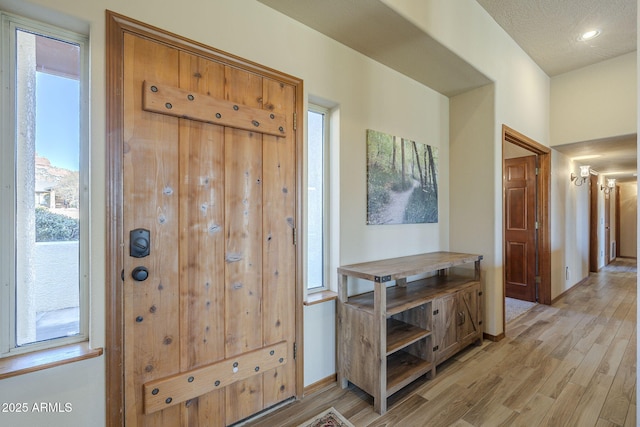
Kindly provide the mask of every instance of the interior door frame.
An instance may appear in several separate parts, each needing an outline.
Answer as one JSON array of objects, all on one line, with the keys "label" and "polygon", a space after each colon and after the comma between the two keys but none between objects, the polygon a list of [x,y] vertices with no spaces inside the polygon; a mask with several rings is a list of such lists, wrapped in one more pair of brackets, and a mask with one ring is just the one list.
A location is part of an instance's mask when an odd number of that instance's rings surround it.
[{"label": "interior door frame", "polygon": [[621,237],[620,232],[620,210],[621,206],[620,199],[620,185],[616,184],[615,189],[615,239],[616,245],[615,258],[620,257],[620,241]]},{"label": "interior door frame", "polygon": [[[106,361],[106,426],[124,426],[124,331],[122,278],[124,252],[123,241],[123,149],[124,140],[123,129],[123,54],[125,33],[154,40],[169,46],[206,58],[221,62],[289,84],[295,88],[295,111],[298,117],[303,117],[303,81],[297,78],[174,34],[107,10],[106,15],[106,177],[106,291],[105,295],[106,323],[105,351]],[[303,293],[301,276],[303,239],[299,235],[296,247],[295,276],[295,338],[299,355],[303,355]],[[296,172],[296,193],[295,224],[302,224],[302,154],[303,126],[298,126],[294,128],[296,143]],[[296,369],[295,387],[296,399],[303,395],[303,356],[295,359]]]},{"label": "interior door frame", "polygon": [[604,265],[607,266],[611,261],[611,198],[611,193],[605,193],[604,196],[604,248],[605,246],[604,255]]},{"label": "interior door frame", "polygon": [[[551,305],[551,245],[550,204],[551,156],[551,149],[533,140],[503,124],[502,129],[502,170],[504,175],[505,167],[504,154],[507,144],[513,144],[538,155],[538,189],[537,193],[538,225],[538,237],[539,269],[540,282],[538,286],[538,302],[547,305]],[[505,236],[505,214],[506,210],[503,183],[503,193],[502,197],[503,205],[503,266],[505,265],[506,252],[504,234]],[[505,295],[506,272],[503,267],[503,296]],[[503,297],[503,330],[505,329],[505,303]]]},{"label": "interior door frame", "polygon": [[589,179],[589,260],[589,271],[596,273],[599,271],[599,249],[598,226],[598,196],[597,192],[598,182],[598,176],[594,174],[590,174]]}]

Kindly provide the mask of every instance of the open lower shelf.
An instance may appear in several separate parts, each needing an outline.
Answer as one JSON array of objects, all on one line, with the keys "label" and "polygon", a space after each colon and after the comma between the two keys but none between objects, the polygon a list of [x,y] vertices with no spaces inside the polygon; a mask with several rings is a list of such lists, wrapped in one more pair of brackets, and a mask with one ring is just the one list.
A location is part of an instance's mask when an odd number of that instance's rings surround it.
[{"label": "open lower shelf", "polygon": [[389,318],[387,321],[387,341],[386,354],[389,355],[427,336],[431,335],[431,331],[420,328],[393,318]]},{"label": "open lower shelf", "polygon": [[432,369],[433,363],[419,358],[403,351],[398,351],[387,357],[387,396],[389,396],[428,372]]}]

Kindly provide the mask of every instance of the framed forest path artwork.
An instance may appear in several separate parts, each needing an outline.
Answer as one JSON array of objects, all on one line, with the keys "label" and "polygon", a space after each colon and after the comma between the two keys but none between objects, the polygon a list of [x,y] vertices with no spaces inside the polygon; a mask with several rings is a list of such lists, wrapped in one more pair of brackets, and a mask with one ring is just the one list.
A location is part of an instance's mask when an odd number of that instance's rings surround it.
[{"label": "framed forest path artwork", "polygon": [[438,151],[436,147],[373,130],[367,130],[367,225],[391,224],[438,223]]}]

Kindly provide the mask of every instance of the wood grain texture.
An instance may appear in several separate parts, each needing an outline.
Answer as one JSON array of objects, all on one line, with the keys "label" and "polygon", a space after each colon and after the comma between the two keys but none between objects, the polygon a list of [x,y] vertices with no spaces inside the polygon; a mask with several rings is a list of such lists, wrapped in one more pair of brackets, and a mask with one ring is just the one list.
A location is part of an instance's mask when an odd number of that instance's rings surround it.
[{"label": "wood grain texture", "polygon": [[144,81],[143,86],[143,110],[151,112],[239,129],[284,137],[286,133],[287,123],[283,115],[214,97],[206,93],[165,85],[151,81]]},{"label": "wood grain texture", "polygon": [[[263,325],[263,345],[269,345],[286,340],[292,351],[295,338],[297,317],[296,302],[296,246],[293,238],[296,227],[296,194],[294,190],[296,181],[296,151],[293,127],[290,123],[285,137],[281,136],[264,135],[262,148],[263,204],[262,228],[263,278]],[[295,362],[292,357],[286,365],[264,375],[264,406],[269,407],[294,395],[296,387],[295,374]],[[262,100],[264,111],[284,117],[293,118],[295,103],[295,92],[293,87],[270,79],[264,79]],[[298,351],[302,355],[302,342]]]},{"label": "wood grain texture", "polygon": [[[142,81],[149,78],[168,84],[176,85],[179,52],[162,44],[127,35],[124,50],[124,189],[124,205],[132,207],[124,210],[124,230],[143,228],[150,230],[150,256],[140,259],[129,256],[129,234],[125,232],[124,283],[125,366],[128,373],[125,377],[126,415],[127,424],[134,426],[156,421],[179,423],[180,411],[178,407],[170,408],[161,415],[143,416],[142,383],[180,372],[179,320],[179,305],[178,252],[163,245],[167,241],[178,242],[179,228],[179,210],[178,133],[178,119],[142,111],[140,107]],[[139,265],[148,267],[149,277],[143,282],[134,281],[130,273]],[[163,66],[155,66],[158,57],[163,58]]]},{"label": "wood grain texture", "polygon": [[[294,342],[302,342],[301,248],[291,238],[301,216],[301,147],[302,127],[294,128],[295,114],[303,114],[302,82],[296,78],[107,11],[108,33],[108,82],[113,95],[109,100],[109,242],[107,311],[108,315],[107,419],[109,425],[226,425],[302,393],[302,361],[286,357],[279,366],[230,383],[224,390],[205,392],[145,417],[140,410],[144,406],[139,399],[142,382],[160,380],[214,365],[222,360],[281,343],[292,356]],[[251,122],[258,117],[261,126],[240,125],[235,121],[213,124],[196,114],[173,116],[143,110],[143,82],[150,81],[171,92],[177,107],[204,99],[207,104],[212,99]],[[139,259],[128,256],[128,229],[145,227],[151,230],[151,256]],[[151,274],[145,282],[134,282],[128,274],[136,265],[145,265]],[[269,131],[279,136],[265,136],[263,121],[277,121],[282,126]],[[194,100],[177,99],[184,95],[194,94]],[[125,284],[119,280],[124,269]]]},{"label": "wood grain texture", "polygon": [[212,390],[221,389],[236,382],[259,375],[263,372],[271,370],[284,365],[288,358],[287,343],[283,341],[275,345],[263,348],[192,370],[184,371],[166,378],[160,379],[144,384],[145,412],[148,414],[205,394]]},{"label": "wood grain texture", "polygon": [[[224,316],[224,231],[224,129],[219,126],[188,120],[180,120],[180,193],[183,197],[180,204],[181,230],[179,245],[180,258],[181,360],[181,373],[189,370],[224,359]],[[220,97],[224,96],[224,65],[186,52],[180,52],[180,87]],[[183,423],[189,425],[200,425],[213,422],[217,417],[224,417],[224,390],[214,390],[191,399],[181,406]]]},{"label": "wood grain texture", "polygon": [[[453,293],[459,288],[473,286],[478,283],[466,277],[452,276],[435,276],[415,281],[408,284],[402,287],[390,287],[386,289],[386,298],[388,302],[386,306],[386,314],[390,316],[394,315],[421,304],[442,296]],[[348,304],[361,310],[372,311],[374,304],[374,293],[367,293],[348,298]]]},{"label": "wood grain texture", "polygon": [[253,427],[280,426],[294,426],[332,405],[356,426],[523,426],[636,426],[636,277],[635,260],[618,259],[567,293],[551,306],[539,305],[507,325],[506,337],[498,342],[485,341],[481,347],[469,347],[441,365],[437,376],[430,380],[419,379],[388,399],[388,411],[382,416],[373,410],[371,397],[354,385],[344,389],[337,386],[307,397],[246,424]]},{"label": "wood grain texture", "polygon": [[[339,337],[339,377],[341,387],[346,387],[348,380],[373,396],[375,412],[385,414],[388,396],[395,393],[424,374],[436,375],[436,363],[443,361],[474,340],[482,342],[482,330],[478,322],[480,284],[478,280],[480,256],[458,253],[436,252],[347,266],[339,268]],[[348,277],[368,277],[373,280],[374,291],[348,298]],[[473,278],[448,274],[453,267],[461,266],[473,262]],[[430,277],[407,283],[405,278],[419,272],[437,274]],[[387,287],[385,282],[397,279],[396,286]]]},{"label": "wood grain texture", "polygon": [[91,348],[88,341],[53,348],[0,359],[0,380],[62,365],[101,356],[103,353],[103,348]]},{"label": "wood grain texture", "polygon": [[457,303],[458,299],[456,293],[450,293],[446,295],[438,298],[434,302],[434,311],[439,312],[434,317],[434,341],[437,348],[435,355],[436,362],[441,362],[459,350],[457,319]]},{"label": "wood grain texture", "polygon": [[394,280],[403,279],[413,275],[449,268],[457,265],[478,261],[482,256],[478,255],[448,252],[433,252],[431,253],[373,261],[342,266],[338,268],[338,273],[373,281],[377,281],[376,278],[388,276],[387,281]]}]

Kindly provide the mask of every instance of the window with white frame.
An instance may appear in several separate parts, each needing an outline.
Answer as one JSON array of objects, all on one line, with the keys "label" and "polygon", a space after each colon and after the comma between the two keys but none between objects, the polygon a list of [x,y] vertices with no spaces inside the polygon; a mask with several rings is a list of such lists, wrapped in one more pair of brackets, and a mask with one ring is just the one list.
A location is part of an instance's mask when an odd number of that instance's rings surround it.
[{"label": "window with white frame", "polygon": [[327,172],[328,168],[329,124],[328,110],[314,105],[309,105],[307,120],[307,196],[306,216],[307,232],[306,236],[307,250],[306,283],[309,291],[324,290],[328,288],[327,266],[328,262],[328,197]]},{"label": "window with white frame", "polygon": [[0,61],[2,79],[1,98],[0,173],[0,284],[0,357],[87,340],[89,262],[88,131],[88,39],[84,36],[45,24],[1,12]]}]

